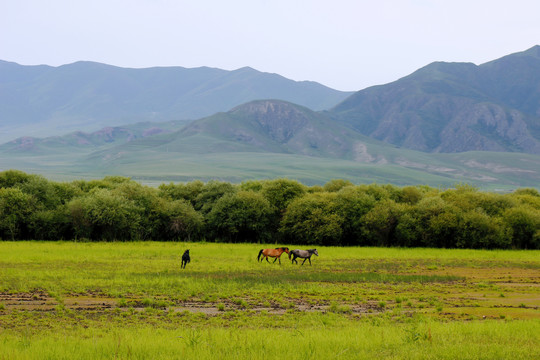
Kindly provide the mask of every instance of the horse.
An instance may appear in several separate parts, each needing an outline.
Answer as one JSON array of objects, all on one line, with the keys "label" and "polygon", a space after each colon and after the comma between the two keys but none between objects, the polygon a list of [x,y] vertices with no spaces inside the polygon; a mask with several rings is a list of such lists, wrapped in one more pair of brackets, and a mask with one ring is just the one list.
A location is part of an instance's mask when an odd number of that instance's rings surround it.
[{"label": "horse", "polygon": [[271,248],[265,249],[261,249],[258,255],[257,260],[262,262],[265,257],[267,262],[269,262],[267,257],[273,257],[276,259],[272,262],[275,263],[276,260],[279,260],[279,264],[281,264],[280,260],[280,256],[281,256],[283,252],[285,252],[290,255],[289,249],[286,247],[279,247],[281,248],[269,249]]},{"label": "horse", "polygon": [[298,265],[298,261],[296,259],[297,257],[301,258],[305,259],[304,260],[301,265],[303,265],[307,259],[309,262],[311,267],[311,262],[310,258],[314,253],[317,257],[319,255],[317,250],[315,249],[311,249],[305,250],[295,249],[290,252],[289,257],[289,259],[291,255],[293,256],[292,261],[292,263],[296,262]]},{"label": "horse", "polygon": [[183,253],[182,258],[181,268],[184,269],[185,269],[185,267],[190,261],[189,249]]}]

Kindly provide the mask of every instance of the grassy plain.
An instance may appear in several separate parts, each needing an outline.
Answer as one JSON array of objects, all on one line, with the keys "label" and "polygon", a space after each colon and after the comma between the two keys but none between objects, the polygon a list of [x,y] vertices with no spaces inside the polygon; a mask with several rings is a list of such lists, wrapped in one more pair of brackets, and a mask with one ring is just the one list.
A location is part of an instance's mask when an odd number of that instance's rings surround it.
[{"label": "grassy plain", "polygon": [[[375,159],[379,156],[386,160],[377,163],[276,153],[240,152],[233,153],[220,151],[204,154],[169,151],[165,145],[157,149],[134,142],[115,152],[110,149],[94,152],[81,150],[50,154],[21,153],[15,154],[0,151],[0,170],[17,169],[27,172],[40,174],[57,181],[69,181],[82,178],[88,179],[114,175],[126,176],[147,184],[158,185],[165,182],[182,182],[197,179],[205,181],[215,179],[238,183],[244,180],[286,178],[295,179],[307,185],[320,185],[337,178],[347,179],[356,184],[375,182],[381,184],[389,183],[400,186],[422,184],[446,188],[462,182],[490,191],[509,191],[519,187],[538,187],[540,179],[539,155],[516,153],[469,152],[454,154],[427,154],[405,149],[375,147]],[[194,145],[189,148],[195,150]]]},{"label": "grassy plain", "polygon": [[[169,358],[200,359],[221,358],[355,359],[370,358],[449,359],[540,358],[540,251],[491,251],[426,249],[318,247],[320,257],[313,257],[313,265],[292,265],[284,253],[281,265],[256,262],[256,255],[263,245],[237,244],[138,242],[132,243],[19,242],[0,242],[0,359],[50,359]],[[180,257],[186,247],[191,250],[192,261],[184,271],[180,269]]]}]

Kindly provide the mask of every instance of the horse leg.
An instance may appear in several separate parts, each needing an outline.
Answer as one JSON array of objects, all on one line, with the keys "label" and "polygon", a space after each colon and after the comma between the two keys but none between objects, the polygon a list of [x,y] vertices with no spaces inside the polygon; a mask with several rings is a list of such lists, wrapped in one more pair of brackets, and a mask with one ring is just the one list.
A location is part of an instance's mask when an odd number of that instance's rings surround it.
[{"label": "horse leg", "polygon": [[305,261],[309,258],[304,259],[304,260],[301,265],[304,265]]},{"label": "horse leg", "polygon": [[280,256],[277,257],[277,258],[279,261],[279,265],[281,265],[280,258]]},{"label": "horse leg", "polygon": [[275,261],[278,260],[278,257],[276,257],[273,262],[273,263],[277,262]]},{"label": "horse leg", "polygon": [[293,254],[292,264],[294,264],[295,260],[297,264],[298,262],[296,260],[296,255]]},{"label": "horse leg", "polygon": [[308,257],[309,262],[310,266],[312,265],[311,262],[310,257]]},{"label": "horse leg", "polygon": [[268,256],[265,257],[267,262],[270,263],[268,259]]}]

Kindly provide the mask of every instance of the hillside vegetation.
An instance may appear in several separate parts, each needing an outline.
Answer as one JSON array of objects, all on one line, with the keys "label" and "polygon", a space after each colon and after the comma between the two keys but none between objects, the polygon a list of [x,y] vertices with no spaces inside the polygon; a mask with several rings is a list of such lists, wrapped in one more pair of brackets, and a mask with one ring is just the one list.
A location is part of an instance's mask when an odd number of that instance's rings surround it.
[{"label": "hillside vegetation", "polygon": [[349,245],[399,246],[461,248],[505,248],[540,249],[540,195],[536,189],[520,189],[505,195],[479,191],[469,186],[459,186],[455,189],[441,190],[426,186],[356,185],[344,180],[333,180],[322,186],[306,186],[294,180],[282,179],[244,182],[238,185],[219,181],[162,184],[159,188],[147,187],[127,178],[113,177],[90,181],[79,180],[67,183],[49,181],[42,177],[14,170],[0,172],[0,238],[13,240],[28,239],[155,240],[175,240],[239,242],[267,242],[338,246]]},{"label": "hillside vegetation", "polygon": [[423,184],[448,187],[458,182],[465,182],[484,189],[511,190],[520,187],[536,187],[540,182],[540,158],[533,154],[490,152],[470,152],[454,154],[432,154],[396,147],[368,137],[336,122],[326,113],[317,112],[288,102],[275,100],[258,100],[190,123],[174,122],[154,124],[142,123],[124,127],[106,128],[94,133],[72,133],[64,136],[39,139],[26,138],[0,145],[0,171],[12,168],[45,175],[56,179],[97,178],[109,175],[127,176],[148,183],[218,179],[237,183],[252,179],[293,178],[309,185],[322,184],[334,178],[344,178],[356,183],[363,182],[392,183],[398,185]]}]

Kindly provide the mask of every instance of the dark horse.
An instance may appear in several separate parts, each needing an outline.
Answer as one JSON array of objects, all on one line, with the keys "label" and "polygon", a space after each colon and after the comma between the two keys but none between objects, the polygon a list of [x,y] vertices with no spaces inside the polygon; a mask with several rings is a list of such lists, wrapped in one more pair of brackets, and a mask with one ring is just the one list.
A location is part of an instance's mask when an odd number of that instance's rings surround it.
[{"label": "dark horse", "polygon": [[285,252],[289,255],[289,251],[290,250],[286,247],[279,247],[281,248],[269,249],[261,249],[258,255],[257,260],[262,262],[265,257],[268,263],[268,257],[274,257],[275,259],[273,263],[277,260],[279,260],[279,264],[281,264],[280,259],[280,257],[284,251]]},{"label": "dark horse", "polygon": [[311,262],[310,258],[314,253],[317,257],[319,255],[317,250],[316,249],[312,249],[304,250],[295,249],[290,252],[289,257],[293,256],[292,261],[293,264],[295,261],[298,265],[298,261],[296,259],[297,257],[301,258],[305,259],[304,260],[301,265],[303,265],[307,259],[308,260],[311,266]]},{"label": "dark horse", "polygon": [[190,257],[189,250],[190,249],[186,250],[182,256],[182,260],[181,267],[183,269],[185,269],[185,267],[190,261]]}]

